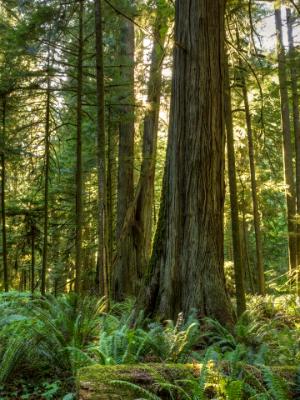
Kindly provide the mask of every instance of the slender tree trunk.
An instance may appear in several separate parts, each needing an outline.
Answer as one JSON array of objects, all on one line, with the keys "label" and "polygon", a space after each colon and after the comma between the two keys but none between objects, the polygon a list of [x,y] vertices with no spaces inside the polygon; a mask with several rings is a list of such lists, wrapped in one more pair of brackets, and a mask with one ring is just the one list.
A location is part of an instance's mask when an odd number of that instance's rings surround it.
[{"label": "slender tree trunk", "polygon": [[197,309],[200,317],[206,315],[217,319],[225,325],[231,325],[233,321],[232,307],[225,286],[223,244],[224,240],[223,223],[224,199],[224,156],[223,79],[224,51],[224,14],[225,2],[221,0],[175,0],[175,42],[171,108],[166,166],[164,178],[162,200],[159,219],[149,273],[151,277],[147,302],[147,310],[164,318],[176,318],[181,310],[186,317],[193,308]]},{"label": "slender tree trunk", "polygon": [[300,227],[300,160],[300,126],[299,105],[298,82],[298,75],[296,62],[295,57],[294,37],[293,32],[293,19],[290,8],[287,8],[286,11],[288,32],[289,54],[289,59],[291,82],[292,95],[293,115],[293,121],[295,142],[296,156],[296,209],[297,213],[296,224],[296,238],[297,254],[296,258],[298,274],[297,272],[297,287],[299,297],[300,295]]},{"label": "slender tree trunk", "polygon": [[277,48],[278,69],[280,90],[281,110],[282,127],[283,135],[283,148],[284,170],[286,190],[287,217],[288,221],[288,237],[289,259],[289,265],[290,271],[294,270],[296,266],[296,239],[295,235],[296,231],[295,226],[295,221],[296,207],[294,181],[293,165],[292,161],[293,155],[291,139],[289,104],[287,81],[286,65],[285,52],[283,44],[282,35],[281,2],[277,0],[275,3],[275,18],[276,26]]},{"label": "slender tree trunk", "polygon": [[33,296],[35,289],[35,227],[32,221],[31,228],[31,292]]},{"label": "slender tree trunk", "polygon": [[75,292],[80,293],[81,283],[82,253],[82,235],[83,217],[82,194],[83,183],[82,182],[82,103],[83,69],[82,65],[83,61],[83,22],[84,0],[79,0],[79,23],[78,42],[77,87],[77,121],[76,144],[76,179],[75,183],[76,187],[76,206],[75,229]]},{"label": "slender tree trunk", "polygon": [[44,297],[46,290],[46,278],[47,274],[48,254],[48,240],[49,218],[49,183],[50,161],[50,98],[51,94],[50,73],[49,69],[50,67],[50,50],[48,47],[47,73],[47,86],[46,99],[45,122],[45,135],[44,139],[45,143],[44,164],[44,223],[43,246],[42,260],[41,281],[41,293]]},{"label": "slender tree trunk", "polygon": [[[112,128],[111,113],[111,107],[109,107],[108,112],[108,138],[107,142],[108,152],[107,178],[107,215],[108,237],[108,254],[109,264],[111,267],[113,259],[114,243],[115,239],[114,234],[114,187],[115,189],[114,171],[113,173],[115,167],[114,163],[115,157],[115,150],[113,132]],[[111,279],[111,275],[109,278]]]},{"label": "slender tree trunk", "polygon": [[245,112],[247,132],[248,143],[249,163],[250,167],[251,189],[253,212],[253,217],[255,234],[256,252],[257,273],[258,281],[258,293],[261,295],[265,295],[265,280],[264,276],[263,253],[262,248],[261,225],[260,220],[259,207],[257,195],[257,185],[255,165],[255,157],[252,126],[250,109],[249,105],[248,94],[245,78],[243,72],[241,62],[240,65],[240,69],[243,98],[245,108]]},{"label": "slender tree trunk", "polygon": [[127,235],[120,240],[122,230],[127,212],[134,199],[134,136],[135,132],[134,125],[134,61],[135,40],[134,27],[132,22],[123,17],[120,29],[121,60],[121,80],[125,86],[123,100],[126,105],[122,106],[120,111],[119,134],[119,146],[118,187],[117,216],[117,226],[116,233],[118,245],[117,248],[117,258],[114,268],[114,296],[116,300],[121,300],[125,297],[135,294],[137,283],[135,277],[137,276],[136,265],[136,249],[133,240],[133,233],[128,231]]},{"label": "slender tree trunk", "polygon": [[107,251],[108,251],[106,221],[106,212],[107,208],[106,201],[106,153],[105,148],[106,144],[105,125],[105,109],[104,86],[103,48],[102,14],[102,7],[101,0],[95,0],[95,27],[96,49],[96,70],[97,92],[97,154],[98,176],[98,252],[98,259],[99,281],[100,285],[98,291],[109,299],[109,286],[108,263]]},{"label": "slender tree trunk", "polygon": [[155,171],[157,146],[157,140],[162,82],[162,69],[164,53],[164,47],[167,30],[165,28],[168,22],[165,10],[161,5],[158,5],[157,14],[154,30],[154,39],[151,60],[151,66],[148,87],[148,98],[149,110],[146,114],[144,120],[143,147],[143,155],[140,178],[136,196],[135,223],[138,228],[136,231],[137,253],[137,278],[140,283],[145,276],[146,268],[148,264],[151,254],[154,193]]},{"label": "slender tree trunk", "polygon": [[131,276],[135,283],[132,294],[137,295],[141,287],[141,284],[146,272],[146,267],[149,261],[151,253],[154,194],[155,167],[156,161],[157,138],[159,118],[160,102],[162,79],[162,66],[164,54],[164,46],[166,35],[167,18],[166,8],[166,4],[162,3],[158,5],[156,20],[154,28],[154,39],[152,51],[150,73],[148,85],[148,101],[149,107],[144,119],[143,150],[143,156],[139,181],[137,187],[134,199],[131,205],[127,210],[125,220],[119,235],[120,241],[121,242],[130,235],[132,244],[134,245],[133,252],[136,256],[135,261],[136,269],[132,271]]},{"label": "slender tree trunk", "polygon": [[2,137],[1,168],[1,207],[2,229],[2,236],[3,258],[4,289],[7,293],[9,290],[9,274],[8,270],[7,249],[7,244],[6,221],[6,203],[5,199],[6,189],[6,169],[5,154],[6,148],[5,150],[6,134],[6,97],[5,94],[2,98]]},{"label": "slender tree trunk", "polygon": [[244,270],[241,251],[240,230],[239,215],[237,195],[236,172],[233,127],[231,101],[231,95],[229,73],[228,60],[225,61],[225,72],[224,76],[225,82],[224,98],[225,104],[225,118],[227,138],[227,150],[228,172],[230,195],[231,217],[233,254],[235,277],[236,294],[237,306],[237,313],[239,317],[246,309],[246,304],[244,282]]}]

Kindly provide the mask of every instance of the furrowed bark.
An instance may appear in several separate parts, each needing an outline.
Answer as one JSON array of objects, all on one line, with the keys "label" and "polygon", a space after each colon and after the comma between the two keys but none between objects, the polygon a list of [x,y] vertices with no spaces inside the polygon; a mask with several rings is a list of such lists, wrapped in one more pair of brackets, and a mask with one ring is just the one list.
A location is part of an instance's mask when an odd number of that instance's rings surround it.
[{"label": "furrowed bark", "polygon": [[224,166],[223,72],[224,60],[224,13],[225,3],[221,0],[177,0],[175,7],[175,36],[174,65],[169,133],[166,164],[160,214],[149,273],[151,277],[147,302],[147,310],[164,318],[176,318],[181,310],[186,316],[193,308],[199,311],[199,316],[208,315],[229,326],[233,323],[232,308],[225,288],[223,244]]}]

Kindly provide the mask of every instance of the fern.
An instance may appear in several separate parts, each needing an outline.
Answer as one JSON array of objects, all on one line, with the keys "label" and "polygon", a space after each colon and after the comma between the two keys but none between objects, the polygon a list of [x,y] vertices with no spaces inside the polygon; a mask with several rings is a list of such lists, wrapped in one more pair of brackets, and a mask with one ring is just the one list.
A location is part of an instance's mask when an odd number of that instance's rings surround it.
[{"label": "fern", "polygon": [[289,396],[287,392],[286,384],[283,380],[283,379],[273,373],[270,368],[264,365],[261,366],[261,367],[266,385],[271,395],[274,400],[286,400]]},{"label": "fern", "polygon": [[237,380],[233,380],[228,383],[226,387],[226,400],[241,400],[243,395],[243,381]]}]

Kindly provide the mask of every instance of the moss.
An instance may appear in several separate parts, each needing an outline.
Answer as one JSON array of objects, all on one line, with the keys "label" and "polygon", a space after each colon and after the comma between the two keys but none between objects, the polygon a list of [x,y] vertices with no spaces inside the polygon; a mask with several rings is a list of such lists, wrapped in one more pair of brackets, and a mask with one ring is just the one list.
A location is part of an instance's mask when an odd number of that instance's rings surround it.
[{"label": "moss", "polygon": [[77,385],[80,399],[85,400],[108,400],[113,399],[132,400],[137,398],[137,391],[132,388],[113,384],[112,381],[121,380],[137,385],[149,391],[158,393],[163,398],[168,398],[164,392],[159,386],[160,382],[174,383],[178,379],[188,379],[198,374],[199,368],[193,365],[169,364],[141,364],[137,365],[126,365],[108,366],[96,365],[84,368],[79,370],[77,378]]},{"label": "moss", "polygon": [[[79,399],[84,400],[132,400],[137,399],[139,395],[133,386],[136,385],[156,394],[163,399],[170,399],[169,395],[160,383],[165,383],[174,384],[178,380],[188,380],[199,375],[201,370],[201,364],[139,364],[137,365],[122,365],[110,366],[96,365],[80,369],[77,376],[77,386],[79,394]],[[272,367],[273,372],[277,375],[285,379],[289,384],[292,393],[294,384],[297,380],[298,367],[285,366],[283,367]],[[248,365],[243,367],[249,372],[247,380],[254,376],[259,389],[263,385],[263,376],[260,370],[252,366]],[[229,372],[229,366],[227,362],[220,365],[226,376]],[[130,383],[125,385],[117,385],[111,381],[124,381]],[[140,397],[146,397],[141,395]]]}]

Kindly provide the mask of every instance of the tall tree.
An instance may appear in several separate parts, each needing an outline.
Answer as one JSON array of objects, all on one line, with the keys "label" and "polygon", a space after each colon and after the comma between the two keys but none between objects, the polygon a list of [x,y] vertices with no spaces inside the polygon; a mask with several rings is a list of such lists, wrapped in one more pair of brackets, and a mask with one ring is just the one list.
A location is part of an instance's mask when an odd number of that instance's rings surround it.
[{"label": "tall tree", "polygon": [[240,61],[240,75],[242,90],[243,99],[245,110],[246,128],[247,132],[248,146],[249,162],[250,168],[251,190],[252,199],[253,215],[254,229],[255,233],[256,255],[256,261],[258,284],[258,293],[264,296],[265,292],[265,284],[264,271],[263,258],[262,243],[261,226],[257,193],[256,167],[255,166],[255,156],[251,115],[248,96],[248,91],[247,87],[242,63]]},{"label": "tall tree", "polygon": [[48,44],[47,69],[47,84],[46,93],[45,116],[45,131],[44,140],[45,144],[44,163],[44,222],[43,245],[43,255],[42,259],[41,280],[41,294],[45,296],[46,286],[46,280],[48,257],[48,241],[49,219],[49,184],[50,162],[50,97],[51,93],[50,68],[50,47]]},{"label": "tall tree", "polygon": [[30,240],[31,244],[31,279],[31,292],[33,296],[35,289],[35,245],[36,229],[35,222],[33,218],[32,218],[30,222],[31,222]]},{"label": "tall tree", "polygon": [[145,277],[146,266],[149,261],[151,254],[154,192],[155,173],[157,146],[157,141],[162,83],[162,72],[165,42],[168,24],[168,11],[165,4],[162,2],[157,5],[157,14],[154,29],[154,38],[151,59],[151,65],[148,86],[148,98],[149,110],[146,114],[144,120],[142,159],[140,178],[136,195],[135,221],[138,227],[137,232],[137,277],[140,281]]},{"label": "tall tree", "polygon": [[75,228],[75,274],[76,272],[75,281],[75,292],[80,293],[81,281],[82,255],[82,234],[83,216],[82,193],[83,188],[82,169],[82,106],[83,84],[83,47],[84,43],[83,38],[83,24],[84,0],[79,0],[79,9],[78,20],[79,24],[78,39],[77,73],[77,106],[76,110],[77,116],[76,139],[76,178],[75,182],[76,188],[76,205]]},{"label": "tall tree", "polygon": [[280,93],[283,142],[284,173],[286,189],[286,203],[287,207],[288,229],[289,264],[290,270],[294,270],[296,266],[296,248],[295,225],[296,209],[295,192],[293,166],[293,154],[291,137],[290,120],[289,103],[287,79],[285,50],[283,43],[282,32],[281,1],[277,0],[275,3],[275,17],[277,46],[277,55]]},{"label": "tall tree", "polygon": [[225,87],[224,92],[225,121],[226,127],[227,149],[228,173],[230,196],[231,217],[233,252],[235,276],[236,295],[237,305],[237,313],[239,317],[246,309],[246,304],[244,282],[244,271],[242,258],[240,234],[240,230],[239,215],[237,193],[236,170],[234,142],[232,115],[231,98],[231,93],[228,60],[226,56],[224,80]]},{"label": "tall tree", "polygon": [[103,46],[102,10],[102,4],[101,0],[95,0],[95,28],[96,50],[96,70],[97,92],[97,154],[98,176],[98,204],[99,208],[98,213],[98,269],[99,273],[98,277],[99,283],[99,292],[105,295],[109,299],[109,288],[108,263],[107,251],[108,251],[106,224],[106,169],[106,155],[105,148],[106,144],[105,125],[105,109],[104,86]]},{"label": "tall tree", "polygon": [[120,236],[122,241],[128,235],[132,235],[132,241],[136,255],[136,264],[135,275],[131,277],[136,281],[135,294],[137,294],[141,286],[151,254],[152,242],[153,208],[157,144],[162,83],[162,77],[163,61],[165,53],[164,47],[168,28],[168,24],[169,14],[168,5],[164,2],[157,2],[156,16],[153,31],[153,43],[151,55],[151,61],[148,85],[148,107],[144,118],[143,131],[142,161],[139,180],[132,205],[127,211],[125,221]]},{"label": "tall tree", "polygon": [[[296,260],[297,264],[298,269],[300,265],[300,218],[299,220],[300,212],[300,124],[299,105],[298,82],[298,77],[297,66],[295,57],[296,53],[295,54],[294,38],[293,27],[294,19],[291,12],[291,8],[286,8],[288,34],[289,56],[289,60],[291,83],[292,99],[293,121],[295,143],[296,155],[296,209],[297,213],[296,224],[296,238],[297,256]],[[298,285],[298,292],[300,295],[300,277],[298,271]]]},{"label": "tall tree", "polygon": [[5,156],[6,148],[5,144],[6,140],[5,141],[6,135],[6,94],[2,94],[2,137],[0,142],[1,148],[1,208],[2,230],[2,242],[3,264],[4,291],[8,292],[9,288],[8,260],[7,259],[7,245],[6,222],[6,202],[5,198],[6,194],[6,163]]},{"label": "tall tree", "polygon": [[123,89],[120,101],[121,105],[120,110],[119,132],[118,177],[117,225],[116,234],[118,242],[117,251],[117,257],[114,268],[114,296],[117,300],[121,300],[126,296],[135,294],[136,281],[134,278],[136,275],[136,253],[132,234],[130,233],[120,240],[122,230],[125,220],[127,212],[133,201],[134,197],[134,138],[135,134],[134,119],[134,63],[135,41],[134,25],[132,21],[126,18],[122,18],[120,30],[120,78]]},{"label": "tall tree", "polygon": [[152,277],[149,288],[148,309],[164,317],[176,318],[178,313],[182,311],[187,315],[193,307],[198,310],[200,316],[209,315],[228,325],[233,322],[231,304],[225,288],[223,245],[224,169],[223,73],[224,57],[224,14],[225,2],[221,0],[176,0],[175,5],[175,41],[171,109],[167,154],[162,197],[159,220],[151,263],[151,273]]}]

